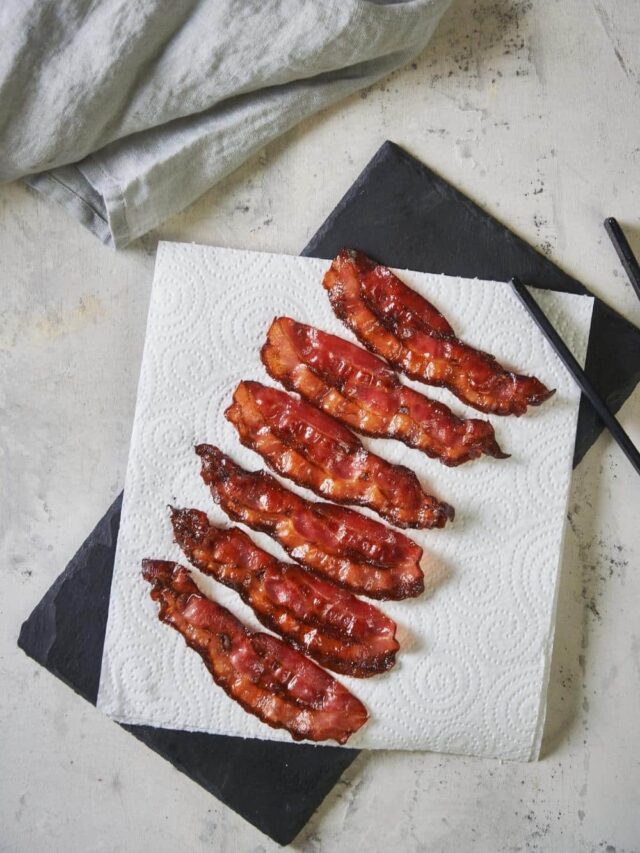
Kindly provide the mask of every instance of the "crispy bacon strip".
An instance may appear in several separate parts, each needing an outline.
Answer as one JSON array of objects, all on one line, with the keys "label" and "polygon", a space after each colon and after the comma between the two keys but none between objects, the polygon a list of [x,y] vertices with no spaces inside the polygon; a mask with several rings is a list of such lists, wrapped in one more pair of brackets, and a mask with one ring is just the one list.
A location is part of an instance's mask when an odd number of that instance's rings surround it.
[{"label": "crispy bacon strip", "polygon": [[195,448],[202,461],[201,475],[216,501],[230,518],[271,536],[298,562],[344,588],[373,598],[398,600],[419,595],[424,591],[424,577],[419,565],[423,550],[406,536],[354,510],[332,504],[308,501],[287,489],[265,471],[245,471],[214,446],[203,444]]},{"label": "crispy bacon strip", "polygon": [[284,637],[297,648],[333,671],[357,677],[368,677],[388,670],[393,666],[399,645],[395,638],[396,624],[372,605],[291,563],[281,562],[261,549],[239,528],[221,529],[210,524],[205,513],[194,509],[172,509],[171,520],[176,541],[194,566],[237,592],[265,626]]},{"label": "crispy bacon strip", "polygon": [[506,458],[497,443],[492,425],[484,420],[459,418],[444,404],[432,400],[401,384],[396,374],[378,357],[343,339],[283,316],[273,321],[260,355],[269,375],[357,432],[373,437],[395,438],[438,459],[447,466],[455,466],[485,454],[498,458]]},{"label": "crispy bacon strip", "polygon": [[330,675],[280,639],[261,632],[250,632],[230,611],[203,595],[190,577],[187,569],[175,563],[156,560],[143,560],[142,575],[152,585],[151,598],[160,603],[159,618],[182,634],[187,644],[201,656],[216,683],[247,711],[272,727],[286,729],[294,740],[308,739],[315,741],[334,740],[342,744],[367,721],[368,715],[362,703]]},{"label": "crispy bacon strip", "polygon": [[257,451],[272,468],[282,475],[338,503],[356,504],[369,507],[399,527],[443,527],[448,519],[454,519],[453,507],[423,492],[415,474],[406,467],[389,463],[365,449],[359,439],[337,421],[309,404],[279,390],[255,382],[243,381],[235,390],[233,403],[224,414],[234,424],[244,445]]},{"label": "crispy bacon strip", "polygon": [[453,329],[434,306],[402,282],[386,267],[376,264],[361,252],[342,250],[332,263],[323,280],[335,313],[355,334],[364,345],[410,377],[430,385],[446,387],[462,400],[480,411],[500,415],[522,415],[529,405],[538,406],[554,394],[536,378],[517,374],[502,367],[492,355],[475,349],[456,338]]}]

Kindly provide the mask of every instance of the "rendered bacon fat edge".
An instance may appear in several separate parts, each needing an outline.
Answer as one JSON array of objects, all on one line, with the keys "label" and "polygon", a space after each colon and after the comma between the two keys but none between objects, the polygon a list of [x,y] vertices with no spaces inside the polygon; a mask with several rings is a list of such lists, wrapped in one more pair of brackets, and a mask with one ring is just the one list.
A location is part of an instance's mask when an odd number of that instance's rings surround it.
[{"label": "rendered bacon fat edge", "polygon": [[372,437],[395,438],[438,459],[445,465],[454,466],[485,454],[499,458],[507,457],[497,444],[493,427],[487,421],[459,418],[444,404],[431,400],[403,384],[385,362],[369,352],[343,339],[285,317],[273,320],[260,355],[266,369],[273,378],[356,431]]},{"label": "rendered bacon fat edge", "polygon": [[386,671],[394,665],[399,644],[395,638],[396,624],[372,605],[293,564],[279,561],[259,547],[240,528],[222,529],[210,524],[205,513],[194,509],[173,509],[171,516],[176,541],[194,566],[237,592],[265,626],[287,639],[298,649],[333,671],[357,677],[367,677]]},{"label": "rendered bacon fat edge", "polygon": [[365,346],[413,379],[432,385],[445,387],[462,400],[480,411],[500,415],[522,415],[528,407],[541,404],[553,394],[537,378],[517,374],[502,367],[493,356],[475,349],[459,340],[448,322],[433,305],[405,284],[388,268],[375,263],[361,252],[342,250],[332,263],[323,280],[335,313],[355,334]]},{"label": "rendered bacon fat edge", "polygon": [[202,466],[201,474],[214,499],[230,518],[271,536],[298,562],[342,587],[375,599],[402,599],[419,595],[424,591],[424,576],[419,564],[423,550],[405,535],[352,509],[322,502],[308,501],[286,488],[266,471],[247,471],[236,464],[216,447],[204,444],[196,447]]},{"label": "rendered bacon fat edge", "polygon": [[287,730],[294,740],[307,739],[317,741],[334,740],[342,744],[367,721],[368,715],[364,705],[329,674],[283,641],[263,632],[251,632],[228,610],[202,594],[185,568],[175,563],[156,560],[144,560],[142,574],[152,587],[151,597],[160,604],[159,618],[179,632],[190,647],[200,655],[216,683],[247,711],[272,727]]},{"label": "rendered bacon fat edge", "polygon": [[234,393],[233,403],[224,414],[236,428],[242,444],[257,451],[275,471],[322,496],[338,503],[366,506],[397,526],[421,528],[442,527],[454,516],[454,508],[423,491],[414,472],[403,466],[392,464],[366,450],[358,438],[335,419],[306,402],[279,390],[254,382],[240,382]]}]

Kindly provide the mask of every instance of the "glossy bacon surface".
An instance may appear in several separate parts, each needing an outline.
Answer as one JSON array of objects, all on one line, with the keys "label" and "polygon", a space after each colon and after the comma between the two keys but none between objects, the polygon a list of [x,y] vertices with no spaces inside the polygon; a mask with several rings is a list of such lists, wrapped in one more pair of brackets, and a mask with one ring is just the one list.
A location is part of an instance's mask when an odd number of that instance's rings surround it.
[{"label": "glossy bacon surface", "polygon": [[335,313],[356,335],[364,345],[410,377],[430,385],[446,387],[463,401],[483,412],[501,415],[522,415],[529,405],[540,405],[554,393],[543,385],[537,378],[517,374],[502,367],[495,358],[460,341],[447,321],[430,303],[402,282],[386,267],[376,264],[359,251],[342,250],[334,260],[323,281]]},{"label": "glossy bacon surface", "polygon": [[298,562],[342,587],[375,599],[402,599],[419,595],[424,591],[424,577],[419,565],[423,550],[406,536],[352,509],[331,504],[306,500],[287,489],[266,471],[245,471],[214,446],[203,444],[195,448],[202,461],[201,475],[216,501],[230,518],[271,536]]},{"label": "glossy bacon surface", "polygon": [[498,458],[506,457],[497,444],[493,427],[487,421],[459,418],[444,404],[431,400],[403,384],[385,362],[369,352],[343,339],[285,317],[273,320],[261,353],[262,362],[272,377],[354,430],[368,436],[394,438],[422,451],[448,466],[455,466],[485,454]]},{"label": "glossy bacon surface", "polygon": [[159,618],[179,632],[190,647],[200,655],[216,683],[247,711],[272,727],[287,730],[295,740],[307,739],[315,741],[334,740],[342,744],[367,721],[368,714],[362,703],[334,678],[283,641],[262,632],[251,632],[228,610],[202,594],[185,568],[175,563],[156,560],[144,560],[142,575],[152,585],[151,597],[160,604]]},{"label": "glossy bacon surface", "polygon": [[279,561],[259,547],[240,528],[222,529],[210,524],[205,513],[194,509],[173,509],[171,517],[175,539],[192,564],[201,571],[236,591],[264,625],[288,640],[298,649],[333,671],[357,677],[368,677],[389,670],[394,664],[399,644],[395,638],[396,624],[372,605],[293,564]]},{"label": "glossy bacon surface", "polygon": [[236,388],[232,404],[224,414],[235,426],[244,445],[257,451],[272,468],[282,475],[334,502],[366,506],[400,527],[441,527],[454,516],[453,508],[422,491],[416,475],[404,466],[391,464],[365,449],[357,437],[333,418],[307,403],[281,391],[258,383],[245,381]]}]

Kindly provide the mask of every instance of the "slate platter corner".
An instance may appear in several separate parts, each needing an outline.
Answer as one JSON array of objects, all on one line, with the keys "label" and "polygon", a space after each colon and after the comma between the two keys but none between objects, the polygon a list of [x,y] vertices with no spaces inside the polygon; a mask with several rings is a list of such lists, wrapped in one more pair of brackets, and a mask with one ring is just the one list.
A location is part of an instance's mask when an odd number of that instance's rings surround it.
[{"label": "slate platter corner", "polygon": [[[123,724],[125,729],[281,845],[293,840],[357,754],[356,750],[231,737]],[[27,654],[92,704],[96,704],[122,498],[121,493],[21,628],[18,644]]]}]

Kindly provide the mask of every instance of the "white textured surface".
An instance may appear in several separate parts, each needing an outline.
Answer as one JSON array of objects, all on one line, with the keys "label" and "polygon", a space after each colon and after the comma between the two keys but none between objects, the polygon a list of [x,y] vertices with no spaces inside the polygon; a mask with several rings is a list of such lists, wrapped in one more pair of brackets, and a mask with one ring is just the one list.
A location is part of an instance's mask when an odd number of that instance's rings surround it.
[{"label": "white textured surface", "polygon": [[[457,519],[444,530],[409,532],[425,550],[427,582],[447,576],[428,597],[380,605],[398,623],[401,646],[398,664],[388,673],[371,679],[342,679],[370,710],[369,724],[349,740],[349,747],[416,749],[525,760],[538,756],[541,735],[557,576],[580,392],[507,285],[403,271],[401,278],[434,303],[464,340],[493,353],[500,361],[537,376],[557,393],[551,401],[519,418],[493,418],[500,445],[513,455],[509,460],[482,459],[451,470],[396,441],[370,440],[368,446],[388,460],[410,466],[428,490],[456,506]],[[240,445],[234,429],[222,416],[241,378],[271,383],[258,355],[272,318],[287,315],[344,337],[353,337],[333,314],[321,281],[329,263],[323,260],[169,243],[159,244],[128,466],[98,704],[103,711],[123,722],[289,741],[288,733],[268,727],[246,712],[215,686],[200,659],[176,632],[160,623],[139,567],[145,557],[186,561],[173,541],[166,504],[206,509],[216,523],[229,523],[201,480],[194,444],[205,441],[219,446],[249,470],[262,466],[258,455]],[[585,357],[593,299],[537,291],[537,297],[580,361]],[[202,585],[247,623],[261,627],[234,591],[211,581]],[[477,415],[444,389],[422,389],[468,416]],[[285,560],[286,556],[266,535],[252,534],[266,548]]]},{"label": "white textured surface", "polygon": [[[280,848],[17,650],[18,629],[123,485],[153,268],[152,241],[119,255],[107,250],[50,205],[16,185],[0,187],[1,408],[0,547],[4,586],[0,604],[0,849],[22,853],[190,851],[197,853],[277,853]],[[603,218],[614,213],[626,226],[636,253],[640,253],[637,132],[640,110],[637,0],[569,0],[539,3],[504,0],[455,0],[425,55],[415,65],[293,131],[160,231],[162,238],[297,254],[365,163],[387,136],[409,149],[639,325],[640,306],[601,227]],[[378,751],[362,754],[294,842],[297,853],[425,853],[540,851],[544,853],[631,853],[639,848],[640,747],[637,721],[640,704],[640,545],[638,515],[640,480],[610,437],[603,434],[573,475],[541,762],[522,764],[434,754]],[[636,390],[619,415],[626,429],[640,443],[640,390]]]}]

